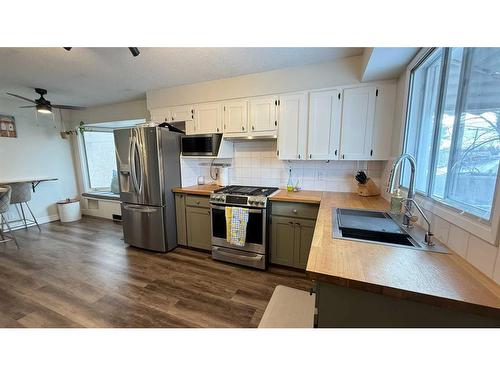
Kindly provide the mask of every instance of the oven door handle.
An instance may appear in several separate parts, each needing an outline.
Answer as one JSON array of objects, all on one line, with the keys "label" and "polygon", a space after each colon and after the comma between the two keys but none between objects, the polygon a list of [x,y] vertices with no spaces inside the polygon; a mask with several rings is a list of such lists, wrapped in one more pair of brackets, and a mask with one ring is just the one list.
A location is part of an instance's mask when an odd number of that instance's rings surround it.
[{"label": "oven door handle", "polygon": [[[223,206],[215,205],[211,204],[210,207],[212,209],[221,210],[225,210],[225,207],[227,206]],[[262,213],[264,209],[257,209],[247,208],[250,213]],[[240,207],[238,206],[230,206],[233,207]],[[241,207],[244,208],[246,207]]]},{"label": "oven door handle", "polygon": [[232,257],[233,259],[250,260],[258,262],[262,260],[263,256],[263,255],[256,254],[251,256],[241,255],[236,254],[229,252],[227,252],[219,248],[219,249],[215,250],[219,253],[230,258]]}]

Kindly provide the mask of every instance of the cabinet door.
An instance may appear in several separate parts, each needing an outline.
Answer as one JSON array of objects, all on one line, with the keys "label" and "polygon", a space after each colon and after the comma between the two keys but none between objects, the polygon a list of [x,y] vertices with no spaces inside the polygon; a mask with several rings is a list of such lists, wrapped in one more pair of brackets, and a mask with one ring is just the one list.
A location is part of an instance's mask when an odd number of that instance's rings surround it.
[{"label": "cabinet door", "polygon": [[298,268],[304,269],[306,268],[315,227],[315,220],[305,219],[294,219],[295,225],[294,231],[295,235],[294,248],[294,266]]},{"label": "cabinet door", "polygon": [[185,194],[175,194],[176,221],[177,231],[177,241],[179,245],[187,245],[187,238],[186,219],[186,215]]},{"label": "cabinet door", "polygon": [[223,105],[224,126],[223,133],[240,133],[240,134],[248,132],[248,100],[241,100],[237,101],[225,102]]},{"label": "cabinet door", "polygon": [[187,241],[189,246],[202,249],[211,250],[211,222],[210,211],[208,208],[194,207],[186,206],[186,213]]},{"label": "cabinet door", "polygon": [[170,109],[171,121],[189,121],[193,119],[193,111],[192,106],[188,105],[184,105],[186,106],[181,106],[171,107]]},{"label": "cabinet door", "polygon": [[394,116],[396,96],[396,84],[385,84],[383,85],[379,85],[378,84],[376,94],[375,117],[372,138],[371,154],[371,159],[376,160],[387,160],[391,157],[393,133]]},{"label": "cabinet door", "polygon": [[275,96],[270,96],[264,97],[250,99],[249,104],[250,109],[249,112],[250,113],[249,118],[250,117],[249,123],[251,132],[273,131],[277,129],[278,122],[277,121],[277,102],[278,98]]},{"label": "cabinet door", "polygon": [[199,134],[203,134],[216,133],[222,132],[222,126],[221,107],[219,103],[209,103],[205,104],[194,105],[194,129],[195,133]]},{"label": "cabinet door", "polygon": [[369,87],[345,89],[344,93],[342,115],[341,146],[341,159],[350,160],[365,160],[370,158],[375,110],[376,87]]},{"label": "cabinet door", "polygon": [[170,111],[168,108],[159,108],[155,109],[150,109],[151,121],[152,121],[160,123],[167,121],[171,121],[170,118],[171,118]]},{"label": "cabinet door", "polygon": [[306,155],[307,141],[307,128],[308,106],[307,93],[301,93],[297,94],[293,94],[280,96],[278,109],[279,113],[278,126],[278,158],[284,160],[304,159]]},{"label": "cabinet door", "polygon": [[311,93],[309,101],[308,147],[307,152],[308,159],[325,160],[335,160],[339,158],[340,135],[341,123],[341,94],[339,90],[331,90],[329,91]]},{"label": "cabinet door", "polygon": [[271,216],[271,263],[289,266],[294,266],[294,223],[292,218],[276,216]]}]

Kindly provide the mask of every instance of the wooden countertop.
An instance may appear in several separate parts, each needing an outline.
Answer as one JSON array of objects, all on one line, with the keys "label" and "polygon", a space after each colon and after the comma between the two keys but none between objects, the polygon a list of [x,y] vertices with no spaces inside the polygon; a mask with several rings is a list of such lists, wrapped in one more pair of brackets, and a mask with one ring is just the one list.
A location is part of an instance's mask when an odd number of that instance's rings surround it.
[{"label": "wooden countertop", "polygon": [[204,185],[197,185],[185,187],[177,187],[172,189],[172,192],[177,193],[183,193],[199,195],[206,195],[208,196],[216,190],[222,187],[219,186],[214,184],[206,184]]},{"label": "wooden countertop", "polygon": [[319,191],[311,191],[303,190],[296,192],[289,192],[286,190],[279,190],[276,194],[269,198],[272,201],[283,201],[305,203],[309,203],[318,204],[320,203],[323,192]]},{"label": "wooden countertop", "polygon": [[353,193],[342,193],[324,192],[323,191],[306,271],[312,279],[344,286],[459,310],[500,318],[500,286],[480,272],[454,252],[443,254],[385,245],[359,242],[332,238],[332,207],[388,210],[389,203],[380,197],[361,197]]}]

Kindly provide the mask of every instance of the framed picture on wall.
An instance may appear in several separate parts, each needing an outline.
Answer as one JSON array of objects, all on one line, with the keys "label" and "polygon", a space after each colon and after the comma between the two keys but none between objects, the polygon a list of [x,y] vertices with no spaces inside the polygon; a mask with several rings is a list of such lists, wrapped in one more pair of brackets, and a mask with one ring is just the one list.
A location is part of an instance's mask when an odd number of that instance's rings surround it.
[{"label": "framed picture on wall", "polygon": [[13,116],[0,114],[0,137],[7,137],[16,138],[17,136],[15,123],[15,119]]}]

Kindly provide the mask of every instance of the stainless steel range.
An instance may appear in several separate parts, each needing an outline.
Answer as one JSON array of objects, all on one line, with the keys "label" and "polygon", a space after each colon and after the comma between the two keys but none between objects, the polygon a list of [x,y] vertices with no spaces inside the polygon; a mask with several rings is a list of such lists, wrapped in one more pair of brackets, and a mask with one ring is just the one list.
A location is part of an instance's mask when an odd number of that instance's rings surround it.
[{"label": "stainless steel range", "polygon": [[[277,192],[278,188],[242,186],[235,186],[231,185],[216,191],[210,196],[210,201],[212,224],[212,258],[218,260],[234,263],[261,269],[265,269],[267,260],[267,237],[266,228],[268,215],[267,210],[268,202],[268,198]],[[245,207],[249,209],[249,216],[247,227],[245,245],[241,247],[230,244],[227,240],[225,209],[228,206],[232,206]]]}]

